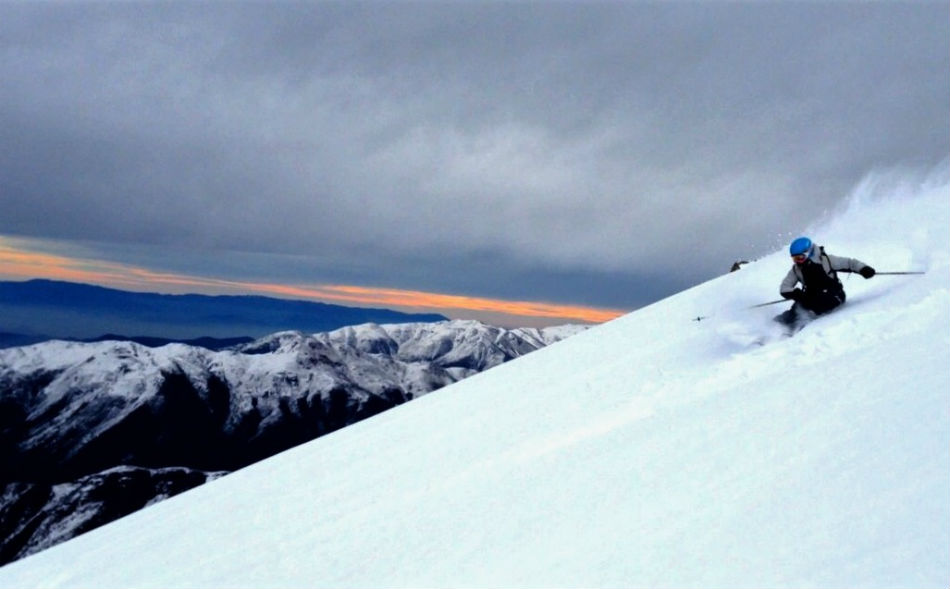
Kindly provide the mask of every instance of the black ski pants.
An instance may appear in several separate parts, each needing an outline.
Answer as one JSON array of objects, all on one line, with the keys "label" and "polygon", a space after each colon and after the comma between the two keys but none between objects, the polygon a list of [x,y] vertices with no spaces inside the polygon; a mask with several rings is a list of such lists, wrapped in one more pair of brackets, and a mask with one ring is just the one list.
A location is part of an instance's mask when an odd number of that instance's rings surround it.
[{"label": "black ski pants", "polygon": [[845,302],[846,296],[844,290],[839,287],[830,287],[815,291],[805,290],[803,299],[798,303],[804,308],[818,315],[824,314],[833,310]]},{"label": "black ski pants", "polygon": [[794,303],[790,309],[775,317],[776,321],[792,327],[800,325],[810,320],[806,316],[811,315],[812,317],[830,312],[845,302],[846,296],[843,289],[833,287],[814,291],[806,291],[803,299]]}]

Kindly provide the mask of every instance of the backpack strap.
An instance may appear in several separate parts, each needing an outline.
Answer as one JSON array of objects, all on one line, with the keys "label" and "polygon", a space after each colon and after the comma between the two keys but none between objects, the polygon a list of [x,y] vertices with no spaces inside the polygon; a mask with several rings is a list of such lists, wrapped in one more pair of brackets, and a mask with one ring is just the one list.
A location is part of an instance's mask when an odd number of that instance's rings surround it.
[{"label": "backpack strap", "polygon": [[823,246],[820,246],[819,249],[820,253],[819,257],[823,268],[826,274],[832,279],[840,284],[840,280],[838,279],[837,272],[833,269],[829,258],[825,251]]}]

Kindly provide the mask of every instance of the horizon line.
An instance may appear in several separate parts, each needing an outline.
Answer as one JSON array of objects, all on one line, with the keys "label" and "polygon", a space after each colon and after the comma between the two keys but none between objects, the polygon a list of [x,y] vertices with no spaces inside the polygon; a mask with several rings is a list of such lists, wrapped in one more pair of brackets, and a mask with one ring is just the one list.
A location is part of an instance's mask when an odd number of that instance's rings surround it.
[{"label": "horizon line", "polygon": [[[373,287],[339,284],[296,284],[212,278],[179,273],[156,271],[126,264],[25,250],[0,236],[0,279],[17,278],[26,280],[45,279],[84,283],[103,287],[164,290],[166,294],[244,295],[255,294],[330,303],[346,303],[362,306],[398,307],[416,312],[436,312],[448,316],[451,311],[478,313],[541,320],[563,319],[595,323],[607,322],[630,311],[536,301],[510,300],[385,287]],[[197,292],[184,292],[188,288],[202,289]]]}]

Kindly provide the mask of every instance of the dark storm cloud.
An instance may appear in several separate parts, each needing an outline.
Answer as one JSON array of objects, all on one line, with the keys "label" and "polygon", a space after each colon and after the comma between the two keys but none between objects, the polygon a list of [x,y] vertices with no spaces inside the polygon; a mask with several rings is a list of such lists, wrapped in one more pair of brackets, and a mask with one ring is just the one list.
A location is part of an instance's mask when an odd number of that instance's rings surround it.
[{"label": "dark storm cloud", "polygon": [[[82,240],[118,259],[116,244],[131,244],[127,254],[179,271],[232,272],[309,281],[355,282],[478,294],[632,306],[721,273],[736,259],[767,253],[841,199],[862,176],[876,168],[904,164],[933,165],[950,153],[950,21],[946,4],[904,3],[609,3],[220,3],[0,4],[0,234]],[[178,246],[173,257],[144,246]]]}]

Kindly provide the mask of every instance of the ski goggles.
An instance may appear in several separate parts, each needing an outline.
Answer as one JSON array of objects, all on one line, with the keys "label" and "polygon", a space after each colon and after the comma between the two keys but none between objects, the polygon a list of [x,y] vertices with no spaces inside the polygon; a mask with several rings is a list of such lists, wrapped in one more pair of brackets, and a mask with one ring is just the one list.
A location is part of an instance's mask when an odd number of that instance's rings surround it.
[{"label": "ski goggles", "polygon": [[793,261],[797,264],[799,264],[803,263],[807,260],[808,256],[807,253],[803,253],[799,254],[796,254],[791,256]]}]

